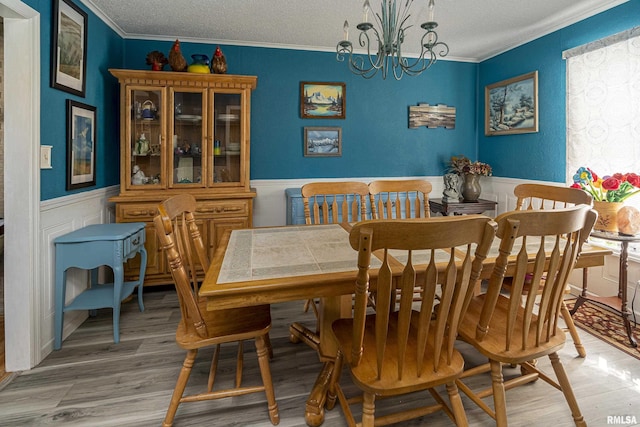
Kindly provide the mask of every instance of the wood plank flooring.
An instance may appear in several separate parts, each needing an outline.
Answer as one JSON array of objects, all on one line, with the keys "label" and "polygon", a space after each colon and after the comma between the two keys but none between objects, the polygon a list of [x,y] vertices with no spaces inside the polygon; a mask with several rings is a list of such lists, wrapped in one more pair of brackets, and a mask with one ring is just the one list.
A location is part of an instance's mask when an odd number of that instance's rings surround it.
[{"label": "wood plank flooring", "polygon": [[[113,344],[111,310],[99,310],[97,317],[89,319],[64,342],[61,350],[53,352],[38,366],[17,376],[0,391],[0,426],[158,426],[162,422],[184,355],[174,342],[174,332],[180,315],[175,294],[172,288],[145,291],[145,313],[139,313],[135,301],[124,304],[121,319],[121,344]],[[589,356],[585,359],[578,358],[570,338],[560,354],[572,383],[584,416],[590,426],[607,426],[607,416],[632,416],[640,420],[640,362],[582,331],[580,332]],[[296,319],[314,325],[312,314],[302,312],[303,301],[272,305],[273,328],[271,333],[274,355],[271,366],[282,427],[305,427],[304,405],[321,366],[315,353],[303,344],[291,344],[288,338],[288,325]],[[270,426],[264,395],[256,394],[215,401],[181,404],[174,426]],[[510,426],[573,426],[572,418],[560,392],[541,381],[507,391]],[[205,385],[211,352],[200,352],[190,385]],[[493,426],[494,422],[467,399],[463,399],[471,426]],[[245,381],[248,385],[259,376],[253,345],[245,345]],[[235,346],[224,347],[219,381],[224,382],[234,368]],[[448,426],[453,424],[444,414],[436,413],[402,426]],[[341,427],[346,425],[340,407],[326,412],[325,427]],[[420,394],[401,399],[390,399],[379,403],[380,408],[410,404],[414,399],[431,398]],[[461,347],[471,364],[483,361],[466,348]],[[540,360],[540,366],[549,367],[549,360]],[[346,372],[341,380],[348,385],[350,380]],[[477,381],[489,384],[488,376]]]}]

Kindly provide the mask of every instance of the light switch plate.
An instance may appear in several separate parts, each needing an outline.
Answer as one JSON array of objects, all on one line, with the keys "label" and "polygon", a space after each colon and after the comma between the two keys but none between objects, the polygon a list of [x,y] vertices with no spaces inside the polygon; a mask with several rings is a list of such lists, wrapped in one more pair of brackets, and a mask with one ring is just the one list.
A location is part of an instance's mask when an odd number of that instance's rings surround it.
[{"label": "light switch plate", "polygon": [[51,154],[52,146],[48,145],[41,145],[40,160],[40,168],[43,169],[52,169],[51,156]]}]

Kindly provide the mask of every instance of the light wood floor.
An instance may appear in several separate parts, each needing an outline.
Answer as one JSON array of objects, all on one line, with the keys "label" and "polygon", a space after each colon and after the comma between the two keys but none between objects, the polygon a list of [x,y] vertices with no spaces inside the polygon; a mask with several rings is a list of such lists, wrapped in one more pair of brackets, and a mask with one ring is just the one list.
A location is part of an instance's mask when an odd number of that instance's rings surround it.
[{"label": "light wood floor", "polygon": [[[144,313],[139,313],[135,301],[124,304],[121,320],[121,344],[112,344],[111,310],[100,310],[96,318],[90,318],[64,342],[61,350],[52,353],[38,366],[17,376],[0,391],[0,426],[158,426],[162,422],[184,354],[174,343],[174,330],[180,316],[174,290],[146,291]],[[578,359],[570,337],[561,354],[585,418],[590,426],[607,426],[607,416],[633,416],[640,422],[640,362],[581,331],[588,354],[586,359]],[[274,348],[274,358],[271,365],[282,426],[304,426],[304,404],[321,366],[315,354],[303,344],[291,344],[288,339],[288,326],[291,321],[303,319],[312,326],[312,316],[302,312],[302,301],[272,305],[273,329],[270,337]],[[270,426],[264,396],[257,394],[216,401],[182,404],[178,411],[175,426]],[[539,381],[507,392],[510,426],[570,426],[574,423],[560,392]],[[491,426],[493,421],[465,398],[463,399],[471,426]],[[202,352],[194,369],[192,385],[205,383],[211,353]],[[245,345],[245,381],[259,377],[253,347]],[[448,426],[452,424],[445,415],[435,414],[402,426]],[[334,427],[345,426],[341,409],[326,412],[325,426]],[[228,373],[233,367],[236,347],[227,347],[223,352],[222,369]],[[422,394],[406,399],[383,401],[380,406],[411,404],[412,400],[426,396]],[[540,366],[549,366],[548,360],[540,360]],[[344,373],[342,382],[349,383],[348,374]],[[488,385],[488,378],[479,379]]]}]

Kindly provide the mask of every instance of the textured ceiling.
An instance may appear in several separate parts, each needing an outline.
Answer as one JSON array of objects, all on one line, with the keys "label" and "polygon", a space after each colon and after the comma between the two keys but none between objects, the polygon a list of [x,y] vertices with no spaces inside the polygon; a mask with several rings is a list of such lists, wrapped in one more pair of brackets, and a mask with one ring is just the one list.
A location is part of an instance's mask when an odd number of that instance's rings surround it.
[{"label": "textured ceiling", "polygon": [[[80,0],[125,38],[169,40],[177,38],[183,41],[327,51],[335,51],[335,45],[343,38],[343,23],[346,18],[350,24],[350,40],[355,43],[356,26],[362,19],[362,0]],[[449,59],[474,62],[486,59],[563,27],[628,1],[623,0],[436,0],[435,14],[440,39],[450,46]],[[408,31],[403,50],[408,57],[416,54],[422,32],[419,25],[426,20],[428,0],[415,0],[409,22],[414,25]],[[381,0],[371,0],[372,10],[379,13]]]}]

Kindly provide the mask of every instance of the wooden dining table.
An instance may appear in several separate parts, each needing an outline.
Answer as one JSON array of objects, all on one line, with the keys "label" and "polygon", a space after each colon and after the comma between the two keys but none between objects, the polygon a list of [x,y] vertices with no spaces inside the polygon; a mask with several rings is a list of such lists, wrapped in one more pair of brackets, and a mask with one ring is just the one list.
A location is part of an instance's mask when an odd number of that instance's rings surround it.
[{"label": "wooden dining table", "polygon": [[[333,321],[339,318],[351,316],[351,298],[354,288],[357,271],[357,251],[351,248],[348,237],[351,224],[341,224],[288,226],[233,230],[227,231],[220,241],[200,289],[200,295],[207,298],[207,308],[212,310],[320,298],[318,334],[297,324],[292,325],[314,340],[320,360],[324,363],[305,406],[305,419],[308,425],[314,427],[322,424],[329,383],[337,350],[329,332]],[[575,268],[584,268],[603,265],[605,256],[611,254],[610,250],[586,244]],[[499,242],[497,238],[484,264],[481,278],[488,278],[492,271]],[[380,261],[372,258],[370,280],[374,288],[377,271],[375,263]],[[398,261],[397,271],[400,275],[401,265]],[[461,260],[465,254],[460,251]],[[507,266],[507,276],[510,270]]]}]

